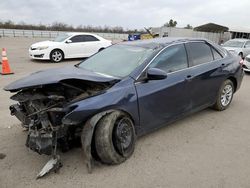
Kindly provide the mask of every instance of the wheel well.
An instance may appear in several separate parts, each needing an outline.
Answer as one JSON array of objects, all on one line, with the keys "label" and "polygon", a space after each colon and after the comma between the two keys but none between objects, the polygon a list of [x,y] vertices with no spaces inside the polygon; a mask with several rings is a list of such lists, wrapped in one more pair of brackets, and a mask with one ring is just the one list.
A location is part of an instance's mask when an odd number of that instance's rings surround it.
[{"label": "wheel well", "polygon": [[65,55],[63,51],[64,50],[58,49],[60,48],[56,48],[54,49],[50,52],[50,57],[51,59],[51,55],[53,51],[57,50],[62,52],[63,56],[64,59]]},{"label": "wheel well", "polygon": [[105,49],[106,48],[102,47],[97,51],[99,52]]},{"label": "wheel well", "polygon": [[239,55],[240,56],[243,58],[243,52],[240,52]]},{"label": "wheel well", "polygon": [[228,79],[232,81],[234,86],[234,93],[236,91],[237,87],[237,80],[233,77],[229,77]]}]

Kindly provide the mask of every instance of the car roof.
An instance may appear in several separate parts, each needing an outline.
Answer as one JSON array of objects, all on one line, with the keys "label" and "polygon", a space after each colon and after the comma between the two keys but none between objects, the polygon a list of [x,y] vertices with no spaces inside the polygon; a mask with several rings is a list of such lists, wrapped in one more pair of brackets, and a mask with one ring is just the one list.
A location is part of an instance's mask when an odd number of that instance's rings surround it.
[{"label": "car roof", "polygon": [[67,32],[69,33],[65,33],[70,36],[77,35],[91,35],[96,36],[96,34],[84,32]]},{"label": "car roof", "polygon": [[169,44],[176,43],[184,42],[199,41],[208,41],[208,40],[201,38],[190,38],[172,37],[165,37],[161,38],[158,38],[142,40],[130,41],[123,42],[122,44],[128,45],[141,47],[146,48],[151,48],[153,49],[159,47],[168,46]]},{"label": "car roof", "polygon": [[78,35],[90,35],[95,37],[99,39],[100,40],[107,40],[102,37],[96,34],[84,32],[69,32],[67,33],[66,34],[66,35],[70,36],[70,37]]}]

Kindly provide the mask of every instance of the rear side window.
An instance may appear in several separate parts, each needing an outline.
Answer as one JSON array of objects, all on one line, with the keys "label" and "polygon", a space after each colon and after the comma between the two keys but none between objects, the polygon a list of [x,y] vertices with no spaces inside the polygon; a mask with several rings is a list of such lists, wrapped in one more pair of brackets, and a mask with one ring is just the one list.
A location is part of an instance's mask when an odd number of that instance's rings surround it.
[{"label": "rear side window", "polygon": [[82,35],[77,35],[73,37],[70,39],[73,43],[81,42],[84,42],[84,39]]},{"label": "rear side window", "polygon": [[83,36],[84,38],[85,43],[86,42],[95,41],[99,41],[96,37],[89,35],[85,35]]},{"label": "rear side window", "polygon": [[214,58],[214,60],[217,60],[222,59],[221,53],[220,55],[215,49],[211,47]]},{"label": "rear side window", "polygon": [[157,68],[158,68],[167,72],[167,73],[183,69],[188,67],[188,64],[186,50],[184,45],[183,44],[179,44],[177,45],[171,46],[162,51],[160,55],[158,55],[155,59],[150,65],[150,67]]},{"label": "rear side window", "polygon": [[190,54],[192,58],[194,67],[196,65],[197,65],[213,61],[213,57],[211,49],[208,45],[202,42],[193,42],[189,43],[190,50]]}]

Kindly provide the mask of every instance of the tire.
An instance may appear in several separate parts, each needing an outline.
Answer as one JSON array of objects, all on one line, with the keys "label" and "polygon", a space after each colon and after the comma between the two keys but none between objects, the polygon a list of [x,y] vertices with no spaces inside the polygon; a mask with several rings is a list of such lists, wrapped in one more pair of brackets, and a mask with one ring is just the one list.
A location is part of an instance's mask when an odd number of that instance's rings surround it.
[{"label": "tire", "polygon": [[61,62],[64,58],[64,54],[61,50],[57,49],[53,50],[52,50],[50,54],[50,60],[55,63]]},{"label": "tire", "polygon": [[135,145],[136,138],[135,131],[133,123],[129,117],[125,113],[118,111],[116,111],[104,116],[98,123],[95,132],[95,144],[96,152],[101,161],[106,164],[119,164],[123,162],[132,155]]},{"label": "tire", "polygon": [[222,111],[228,108],[233,98],[234,90],[235,90],[233,82],[230,80],[228,79],[224,81],[220,88],[219,93],[217,97],[216,103],[215,103],[213,107],[215,110]]}]

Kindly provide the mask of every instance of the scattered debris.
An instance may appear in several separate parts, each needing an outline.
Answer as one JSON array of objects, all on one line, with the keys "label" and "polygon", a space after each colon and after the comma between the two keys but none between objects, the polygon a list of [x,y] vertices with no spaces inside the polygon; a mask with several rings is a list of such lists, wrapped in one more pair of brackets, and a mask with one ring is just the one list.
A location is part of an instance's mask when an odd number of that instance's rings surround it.
[{"label": "scattered debris", "polygon": [[46,164],[42,169],[38,175],[37,174],[37,179],[38,179],[44,176],[50,172],[53,171],[56,173],[58,172],[58,171],[62,166],[61,159],[60,161],[60,157],[61,156],[57,155],[55,156],[49,160]]}]

